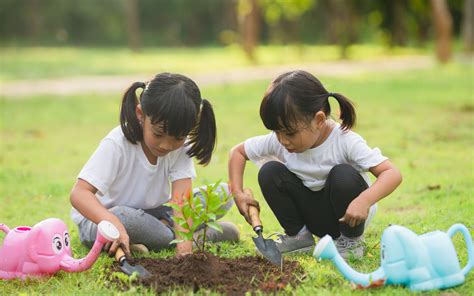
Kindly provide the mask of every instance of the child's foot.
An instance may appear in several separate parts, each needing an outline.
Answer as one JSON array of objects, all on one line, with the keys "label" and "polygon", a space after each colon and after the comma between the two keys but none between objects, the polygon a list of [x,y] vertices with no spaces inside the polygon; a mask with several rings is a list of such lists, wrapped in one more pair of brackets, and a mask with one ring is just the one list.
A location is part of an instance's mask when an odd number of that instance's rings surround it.
[{"label": "child's foot", "polygon": [[341,235],[340,237],[335,240],[335,244],[338,251],[341,256],[346,260],[352,255],[355,258],[362,258],[364,253],[364,251],[363,236],[362,236],[351,238]]},{"label": "child's foot", "polygon": [[279,250],[282,254],[289,253],[297,253],[310,252],[314,249],[315,243],[314,239],[312,235],[309,231],[305,231],[302,233],[300,233],[294,236],[284,235],[279,235],[278,239],[275,240],[276,245]]},{"label": "child's foot", "polygon": [[143,244],[131,244],[130,246],[130,250],[135,253],[140,253],[145,254],[149,253],[149,251],[147,247]]},{"label": "child's foot", "polygon": [[[219,221],[218,224],[222,227],[223,231],[222,233],[212,228],[207,227],[206,236],[206,240],[210,242],[219,242],[224,241],[235,242],[239,241],[240,233],[236,225],[231,222],[223,222]],[[194,234],[196,240],[199,235],[202,235],[204,230],[202,229]]]}]

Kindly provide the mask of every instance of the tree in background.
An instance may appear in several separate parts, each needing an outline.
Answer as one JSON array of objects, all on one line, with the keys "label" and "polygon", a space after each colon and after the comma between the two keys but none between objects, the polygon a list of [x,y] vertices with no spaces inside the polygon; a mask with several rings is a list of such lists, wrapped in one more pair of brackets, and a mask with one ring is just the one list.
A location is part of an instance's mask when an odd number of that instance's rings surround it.
[{"label": "tree in background", "polygon": [[406,21],[406,15],[407,9],[405,0],[395,0],[388,2],[390,3],[393,16],[392,29],[392,37],[391,39],[392,45],[398,45],[402,46],[406,45],[407,41],[407,36]]},{"label": "tree in background", "polygon": [[[108,0],[104,1],[24,0],[0,0],[0,46],[7,46],[127,46],[133,50],[146,46],[219,46],[239,43],[250,60],[257,61],[255,49],[259,44],[296,44],[301,50],[304,44],[335,44],[340,46],[342,57],[349,57],[348,47],[355,42],[376,43],[391,47],[411,45],[424,46],[437,31],[437,41],[463,36],[466,50],[473,47],[473,0],[451,0],[447,1],[405,0],[378,1],[368,0],[210,0]],[[436,3],[442,3],[441,9],[435,9]],[[444,46],[450,51],[449,41]]]},{"label": "tree in background", "polygon": [[465,0],[464,5],[464,10],[462,30],[462,36],[464,44],[464,51],[472,53],[474,50],[474,0]]},{"label": "tree in background", "polygon": [[348,58],[348,47],[358,39],[357,29],[358,21],[353,1],[335,0],[328,0],[323,2],[325,2],[327,9],[328,22],[329,26],[326,27],[328,30],[330,42],[338,44],[340,47],[340,57],[344,59]]},{"label": "tree in background", "polygon": [[439,61],[443,63],[448,62],[451,57],[452,30],[453,24],[452,26],[453,21],[447,5],[446,0],[431,0],[433,20],[435,26],[436,40],[436,55]]},{"label": "tree in background", "polygon": [[127,23],[126,23],[129,48],[137,52],[141,50],[142,44],[141,33],[139,19],[139,7],[138,0],[124,0],[124,7]]},{"label": "tree in background", "polygon": [[262,8],[265,21],[269,28],[270,42],[283,43],[285,44],[290,43],[301,43],[300,34],[302,29],[300,25],[302,16],[316,5],[316,0],[294,0],[290,1],[280,0],[260,0],[260,4]]},{"label": "tree in background", "polygon": [[259,5],[257,0],[238,0],[237,5],[237,12],[239,23],[239,28],[241,39],[242,47],[247,57],[251,62],[256,63],[257,61],[255,51],[256,46],[260,43],[261,18],[261,14]]}]

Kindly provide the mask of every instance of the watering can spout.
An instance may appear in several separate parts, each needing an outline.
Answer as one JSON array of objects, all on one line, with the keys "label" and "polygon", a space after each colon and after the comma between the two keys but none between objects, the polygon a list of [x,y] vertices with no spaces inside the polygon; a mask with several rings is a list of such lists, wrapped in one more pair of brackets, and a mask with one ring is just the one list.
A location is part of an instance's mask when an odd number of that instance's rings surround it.
[{"label": "watering can spout", "polygon": [[66,255],[63,258],[60,264],[62,269],[69,272],[78,272],[83,271],[90,268],[94,262],[98,259],[103,246],[106,242],[115,240],[119,238],[119,233],[115,226],[111,222],[103,220],[98,225],[97,236],[94,244],[87,256],[81,259],[75,259],[70,256]]},{"label": "watering can spout", "polygon": [[338,269],[343,273],[345,277],[353,282],[353,283],[361,285],[365,287],[369,286],[373,282],[384,279],[385,275],[382,268],[380,268],[370,274],[366,274],[358,272],[351,268],[344,260],[340,255],[337,250],[335,245],[332,239],[329,235],[325,235],[319,242],[315,248],[313,253],[313,257],[317,259],[327,259],[332,260]]}]

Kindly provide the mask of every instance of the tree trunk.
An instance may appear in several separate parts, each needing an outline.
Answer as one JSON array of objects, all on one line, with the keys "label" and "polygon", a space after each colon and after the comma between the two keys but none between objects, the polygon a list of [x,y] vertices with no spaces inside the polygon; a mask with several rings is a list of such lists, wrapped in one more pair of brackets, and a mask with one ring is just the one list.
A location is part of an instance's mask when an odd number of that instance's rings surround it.
[{"label": "tree trunk", "polygon": [[27,10],[26,14],[27,13],[30,19],[29,26],[28,34],[31,42],[35,45],[37,43],[42,30],[42,17],[40,11],[40,5],[39,0],[30,0],[29,2],[28,0]]},{"label": "tree trunk", "polygon": [[447,5],[446,0],[431,0],[432,12],[433,19],[435,27],[436,35],[436,55],[438,59],[441,63],[447,63],[451,57],[452,52],[451,51],[453,24],[452,17],[450,13]]},{"label": "tree trunk", "polygon": [[257,0],[239,0],[238,5],[238,15],[239,19],[242,42],[242,46],[246,55],[251,62],[256,63],[255,48],[258,45],[260,37],[260,27],[261,23],[260,10]]},{"label": "tree trunk", "polygon": [[348,54],[348,49],[351,44],[357,39],[357,18],[355,14],[353,5],[351,1],[337,0],[329,0],[327,3],[329,15],[328,22],[330,25],[330,29],[329,33],[332,40],[340,45],[340,59],[347,59],[349,55]]},{"label": "tree trunk", "polygon": [[406,45],[406,35],[405,18],[405,14],[406,8],[404,0],[391,0],[392,6],[393,19],[392,26],[392,32],[391,45],[397,45],[402,46]]},{"label": "tree trunk", "polygon": [[474,0],[465,0],[464,5],[463,19],[462,32],[462,36],[464,44],[464,50],[469,53],[472,53],[474,50]]},{"label": "tree trunk", "polygon": [[136,51],[140,51],[142,46],[142,42],[139,21],[139,7],[138,0],[125,0],[125,10],[126,18],[127,22],[126,22],[128,38],[128,45],[131,50]]}]

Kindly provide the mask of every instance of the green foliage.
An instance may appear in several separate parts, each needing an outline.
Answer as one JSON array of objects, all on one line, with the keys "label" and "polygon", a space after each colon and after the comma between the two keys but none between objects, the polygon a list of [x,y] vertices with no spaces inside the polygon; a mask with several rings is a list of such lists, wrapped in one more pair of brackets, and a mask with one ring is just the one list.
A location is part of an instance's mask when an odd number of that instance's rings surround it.
[{"label": "green foliage", "polygon": [[284,19],[295,21],[305,13],[315,6],[316,0],[295,0],[291,1],[283,0],[260,0],[260,3],[264,11],[264,15],[267,22],[274,24]]},{"label": "green foliage", "polygon": [[[382,35],[390,39],[396,29],[398,21],[402,26],[407,39],[421,42],[433,38],[430,6],[427,0],[395,1],[378,1],[364,0],[352,1],[282,0],[256,0],[260,5],[263,18],[261,40],[264,44],[272,41],[272,36],[281,34],[290,26],[297,42],[317,44],[334,42],[328,33],[335,24],[334,20],[341,11],[328,9],[336,3],[351,7],[358,21],[345,18],[348,26],[360,26],[361,35],[359,40],[380,40]],[[0,28],[0,44],[51,45],[127,46],[127,19],[123,0],[91,1],[73,1],[51,0],[37,1],[17,0],[1,0],[0,5],[0,17],[2,24]],[[238,17],[248,12],[250,0],[229,1],[217,0],[173,0],[142,0],[137,2],[141,35],[145,46],[173,46],[214,45],[221,44],[219,37],[222,32],[239,32]],[[459,36],[463,12],[463,0],[449,0],[448,4],[453,17],[454,35]],[[368,16],[374,13],[381,18],[380,22],[366,21]],[[401,6],[402,17],[395,14],[396,3]]]},{"label": "green foliage", "polygon": [[[182,204],[177,204],[173,202],[166,203],[176,211],[182,215],[175,215],[172,217],[173,221],[183,228],[184,231],[177,230],[178,239],[173,240],[170,244],[179,243],[185,241],[193,241],[200,251],[204,251],[207,249],[206,240],[206,234],[208,227],[217,230],[215,231],[223,232],[222,227],[216,222],[217,216],[223,216],[226,212],[222,207],[233,197],[222,188],[220,191],[217,191],[220,181],[212,184],[200,189],[201,193],[185,197]],[[197,231],[203,228],[203,232],[196,235]]]}]

